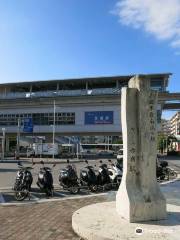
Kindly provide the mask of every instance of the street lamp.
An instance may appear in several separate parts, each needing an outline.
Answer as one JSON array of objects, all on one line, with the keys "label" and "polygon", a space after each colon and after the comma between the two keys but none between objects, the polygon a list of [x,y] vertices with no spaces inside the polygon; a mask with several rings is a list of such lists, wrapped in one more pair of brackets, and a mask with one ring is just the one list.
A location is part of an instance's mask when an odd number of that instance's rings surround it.
[{"label": "street lamp", "polygon": [[56,118],[56,104],[54,99],[53,106],[53,159],[54,161],[54,157],[55,153],[54,155],[55,147],[55,128],[56,120],[55,122]]},{"label": "street lamp", "polygon": [[18,124],[17,133],[17,137],[16,142],[17,140],[16,151],[15,158],[18,159],[19,159],[20,153],[20,132],[21,120],[22,119],[18,118]]},{"label": "street lamp", "polygon": [[2,141],[2,159],[4,159],[5,151],[5,130],[7,129],[3,128],[2,129],[3,136]]}]

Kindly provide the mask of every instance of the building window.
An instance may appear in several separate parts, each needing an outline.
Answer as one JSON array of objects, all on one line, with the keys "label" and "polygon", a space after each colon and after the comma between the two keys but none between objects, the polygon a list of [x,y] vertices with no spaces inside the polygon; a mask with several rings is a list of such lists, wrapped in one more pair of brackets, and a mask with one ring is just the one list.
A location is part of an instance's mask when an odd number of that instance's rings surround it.
[{"label": "building window", "polygon": [[[52,113],[25,113],[23,114],[0,114],[0,125],[3,126],[17,126],[18,124],[18,120],[19,118],[22,126],[23,124],[23,120],[26,118],[32,118],[34,126],[35,125],[53,125],[54,121],[54,114]],[[75,123],[75,114],[74,112],[70,112],[66,113],[64,112],[62,113],[56,113],[55,116],[55,124],[58,125],[74,125]]]}]

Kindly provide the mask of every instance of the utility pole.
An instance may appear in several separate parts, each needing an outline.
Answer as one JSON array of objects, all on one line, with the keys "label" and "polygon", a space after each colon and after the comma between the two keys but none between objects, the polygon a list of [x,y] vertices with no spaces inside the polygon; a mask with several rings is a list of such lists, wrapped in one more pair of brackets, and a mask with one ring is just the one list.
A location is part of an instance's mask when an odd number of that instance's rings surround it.
[{"label": "utility pole", "polygon": [[108,144],[108,152],[109,150],[109,135],[107,136]]},{"label": "utility pole", "polygon": [[3,137],[2,140],[2,160],[4,160],[5,152],[5,128],[2,128]]},{"label": "utility pole", "polygon": [[79,158],[79,147],[77,142],[76,144],[76,153],[77,161]]},{"label": "utility pole", "polygon": [[54,157],[55,145],[55,125],[56,115],[55,117],[56,113],[56,104],[54,99],[53,108],[54,111],[52,112],[54,112],[53,117],[54,115],[53,120],[53,159],[54,161]]},{"label": "utility pole", "polygon": [[20,153],[19,155],[20,149],[20,118],[18,118],[18,123],[17,136],[17,140],[16,153],[16,158],[19,159],[19,157]]}]

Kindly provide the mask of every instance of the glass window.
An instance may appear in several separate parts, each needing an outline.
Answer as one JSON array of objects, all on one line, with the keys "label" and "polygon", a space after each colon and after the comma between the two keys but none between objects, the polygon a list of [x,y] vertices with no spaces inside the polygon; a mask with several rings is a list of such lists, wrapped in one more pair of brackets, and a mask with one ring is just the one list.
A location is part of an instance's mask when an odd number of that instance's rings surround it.
[{"label": "glass window", "polygon": [[[18,124],[18,120],[20,117],[21,121],[21,125],[23,125],[23,122],[24,118],[31,117],[32,117],[34,126],[35,125],[53,125],[54,121],[54,114],[52,113],[27,113],[23,114],[1,114],[0,117],[0,125],[6,125],[10,126],[13,125],[13,126]],[[63,112],[59,113],[56,113],[55,120],[55,124],[58,125],[66,125],[75,124],[75,113],[69,113],[71,112],[65,113],[67,112]]]}]

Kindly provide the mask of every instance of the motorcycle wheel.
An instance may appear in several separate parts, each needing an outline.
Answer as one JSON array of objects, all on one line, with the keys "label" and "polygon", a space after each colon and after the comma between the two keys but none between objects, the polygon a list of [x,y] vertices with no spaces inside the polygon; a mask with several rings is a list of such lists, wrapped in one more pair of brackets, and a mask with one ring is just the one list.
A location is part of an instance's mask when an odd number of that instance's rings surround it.
[{"label": "motorcycle wheel", "polygon": [[15,199],[18,201],[23,201],[28,195],[28,191],[24,188],[22,188],[21,191],[16,191],[15,194]]},{"label": "motorcycle wheel", "polygon": [[69,189],[70,193],[75,194],[79,193],[80,190],[78,185],[73,185],[75,186],[71,186]]},{"label": "motorcycle wheel", "polygon": [[111,188],[110,184],[104,184],[103,189],[105,191],[109,191]]},{"label": "motorcycle wheel", "polygon": [[46,189],[45,192],[47,197],[53,197],[53,189]]},{"label": "motorcycle wheel", "polygon": [[118,189],[121,183],[121,179],[117,179],[117,185]]},{"label": "motorcycle wheel", "polygon": [[169,178],[177,178],[177,173],[173,170],[169,170],[168,175],[169,173]]},{"label": "motorcycle wheel", "polygon": [[165,180],[165,175],[161,175],[163,176],[160,176],[160,180],[163,180],[161,181]]},{"label": "motorcycle wheel", "polygon": [[178,175],[177,172],[174,172],[173,175],[174,178],[177,178]]},{"label": "motorcycle wheel", "polygon": [[89,188],[91,192],[97,192],[98,188],[98,186],[96,185],[90,185]]}]

